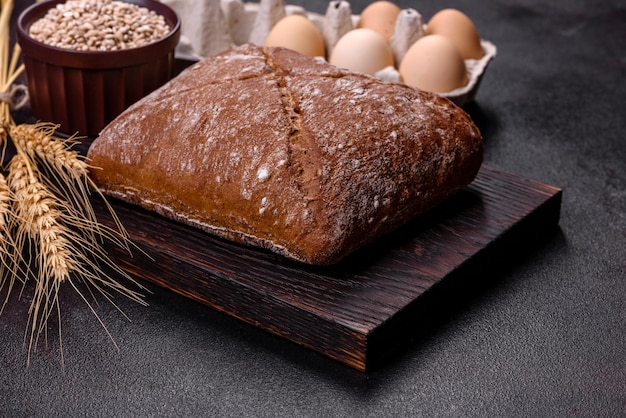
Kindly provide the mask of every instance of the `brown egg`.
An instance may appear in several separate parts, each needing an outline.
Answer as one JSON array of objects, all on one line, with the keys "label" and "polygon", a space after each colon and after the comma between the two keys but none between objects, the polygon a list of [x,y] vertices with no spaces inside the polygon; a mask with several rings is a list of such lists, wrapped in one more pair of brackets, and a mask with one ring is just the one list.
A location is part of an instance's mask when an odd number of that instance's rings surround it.
[{"label": "brown egg", "polygon": [[359,28],[366,28],[371,29],[381,34],[388,43],[393,33],[397,17],[400,14],[401,10],[398,6],[388,1],[377,1],[372,3],[363,10],[360,16],[357,26]]},{"label": "brown egg", "polygon": [[314,24],[304,16],[295,14],[285,17],[277,22],[270,31],[264,43],[265,46],[276,46],[285,47],[311,57],[325,57],[325,46],[323,38],[320,32]]},{"label": "brown egg", "polygon": [[468,78],[466,66],[461,54],[450,40],[440,35],[428,35],[417,40],[409,49],[405,55],[399,67],[400,74],[404,83],[430,92],[443,93],[452,91],[467,84]]},{"label": "brown egg", "polygon": [[464,59],[479,59],[483,57],[484,53],[480,43],[480,37],[474,24],[467,15],[456,9],[443,9],[434,15],[427,24],[425,32],[426,36],[435,34],[444,36],[451,40],[461,53]]},{"label": "brown egg", "polygon": [[329,59],[329,63],[353,71],[372,75],[386,67],[394,65],[394,60],[391,48],[382,35],[370,29],[360,28],[348,32],[340,38],[333,50]]}]

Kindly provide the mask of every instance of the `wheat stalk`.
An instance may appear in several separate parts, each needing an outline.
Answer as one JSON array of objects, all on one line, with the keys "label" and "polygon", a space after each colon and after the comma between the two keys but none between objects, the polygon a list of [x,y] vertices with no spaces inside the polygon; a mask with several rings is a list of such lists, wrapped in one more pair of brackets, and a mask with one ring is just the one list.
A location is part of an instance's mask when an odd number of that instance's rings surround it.
[{"label": "wheat stalk", "polygon": [[[115,342],[79,285],[83,285],[94,298],[96,292],[117,307],[113,300],[114,294],[121,294],[141,304],[145,304],[141,291],[146,290],[111,261],[101,244],[108,241],[129,250],[132,244],[127,233],[111,207],[88,175],[91,168],[73,146],[78,140],[74,137],[63,139],[55,135],[57,125],[50,123],[16,125],[10,112],[15,99],[10,94],[17,90],[13,84],[25,68],[19,64],[20,48],[16,45],[10,54],[8,29],[13,0],[0,0],[0,144],[3,165],[0,169],[0,291],[7,291],[6,298],[0,310],[2,312],[17,280],[22,281],[22,293],[29,281],[35,281],[25,335],[25,344],[28,348],[28,364],[32,349],[37,347],[40,336],[47,336],[48,319],[55,313],[59,318],[59,342],[63,356],[61,339],[59,290],[62,285],[70,285],[87,304],[116,346]],[[115,222],[115,227],[108,227],[99,223],[91,204],[92,191],[99,196],[106,205]],[[112,278],[112,273],[122,276],[137,287],[138,291],[132,290]],[[8,164],[4,167],[5,153],[9,141],[14,145],[15,153]]]},{"label": "wheat stalk", "polygon": [[[45,327],[51,315],[55,312],[60,315],[58,292],[62,283],[69,282],[96,315],[95,309],[79,289],[73,278],[95,290],[116,306],[111,291],[122,294],[141,304],[145,304],[141,293],[132,290],[120,284],[104,271],[106,267],[132,281],[130,277],[113,263],[98,243],[108,240],[128,248],[129,244],[126,234],[99,224],[96,219],[85,188],[75,186],[85,182],[88,177],[87,165],[80,161],[80,156],[68,150],[63,151],[59,148],[32,146],[42,141],[47,144],[59,142],[45,140],[49,134],[41,131],[35,125],[28,125],[25,130],[10,125],[7,129],[11,134],[17,153],[9,162],[7,182],[13,196],[12,215],[14,219],[13,235],[15,242],[13,258],[19,254],[37,254],[26,259],[29,274],[35,278],[35,287],[30,309],[26,338],[28,346],[29,360],[32,349],[37,346],[38,337],[45,332]],[[40,160],[47,162],[46,168],[55,173],[53,177],[65,182],[63,188],[48,187],[53,183],[34,163]],[[69,201],[59,194],[58,190],[64,190],[70,197]],[[98,318],[107,333],[111,336],[102,321]],[[57,156],[63,163],[54,163]],[[32,264],[36,265],[36,270],[29,269]],[[139,284],[133,281],[139,288],[143,289]]]},{"label": "wheat stalk", "polygon": [[0,308],[0,313],[2,313],[7,302],[15,281],[19,276],[15,273],[17,270],[17,264],[15,260],[15,252],[9,249],[16,248],[10,233],[11,218],[12,214],[11,207],[12,195],[4,175],[0,174],[0,291],[5,290],[5,285],[7,297]]},{"label": "wheat stalk", "polygon": [[[65,141],[59,138],[53,137],[58,126],[51,123],[40,123],[33,124],[25,124],[9,126],[9,135],[31,158],[37,156],[43,161],[59,171],[66,170],[73,178],[77,179],[88,176],[89,167],[85,161],[81,159],[78,153],[71,149],[72,143],[72,138]],[[66,146],[69,142],[70,146]]]},{"label": "wheat stalk", "polygon": [[32,170],[24,156],[18,153],[11,159],[7,181],[10,188],[15,197],[13,204],[13,213],[17,220],[16,225],[15,238],[16,250],[23,251],[31,241],[37,246],[37,272],[35,289],[29,312],[29,321],[31,325],[29,344],[29,354],[36,339],[41,333],[42,325],[47,322],[52,308],[57,301],[58,285],[69,278],[70,271],[74,269],[76,264],[72,257],[72,249],[66,237],[68,231],[58,222],[61,216],[53,197],[43,184],[39,180],[36,172]]},{"label": "wheat stalk", "polygon": [[65,228],[60,225],[61,213],[57,207],[57,200],[39,179],[37,173],[31,170],[23,156],[19,153],[12,158],[9,167],[9,175],[7,179],[9,186],[15,197],[13,207],[14,215],[19,221],[17,225],[17,237],[27,236],[39,244],[42,261],[40,265],[41,269],[40,275],[51,276],[60,282],[68,278],[74,264],[71,258],[71,253],[68,249],[68,241],[65,237],[68,233]]},{"label": "wheat stalk", "polygon": [[[128,236],[123,226],[102,194],[89,175],[90,167],[78,152],[72,149],[76,142],[74,137],[65,139],[55,136],[57,125],[50,123],[13,125],[8,128],[9,134],[15,144],[25,151],[31,159],[36,160],[46,167],[52,181],[47,181],[47,186],[54,190],[56,195],[62,195],[68,201],[72,202],[71,208],[81,210],[76,219],[83,218],[89,220],[89,227],[80,225],[88,231],[94,226],[94,233],[101,233],[102,226],[98,223],[90,202],[90,197],[92,190],[104,201],[113,217],[117,231],[127,238]],[[46,176],[44,180],[50,180]]]}]

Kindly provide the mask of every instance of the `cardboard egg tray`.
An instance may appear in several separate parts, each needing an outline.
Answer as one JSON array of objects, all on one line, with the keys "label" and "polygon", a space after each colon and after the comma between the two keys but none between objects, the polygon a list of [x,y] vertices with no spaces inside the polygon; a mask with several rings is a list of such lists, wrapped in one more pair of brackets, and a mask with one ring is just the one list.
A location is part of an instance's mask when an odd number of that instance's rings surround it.
[{"label": "cardboard egg tray", "polygon": [[[250,42],[261,45],[274,24],[283,17],[293,14],[305,15],[320,30],[328,49],[332,48],[342,34],[357,26],[359,15],[352,14],[349,3],[343,0],[331,1],[325,15],[307,11],[303,6],[286,5],[280,0],[262,0],[258,3],[234,0],[207,1],[203,0],[160,0],[175,10],[182,19],[182,37],[175,54],[179,58],[189,60],[199,60],[239,45]],[[489,63],[495,57],[497,50],[494,44],[481,38],[484,56],[477,60],[465,60],[469,82],[464,86],[449,92],[439,94],[462,106],[473,100]],[[389,81],[402,82],[399,73],[395,67],[388,67],[378,72],[375,77]],[[397,62],[412,42],[397,42],[392,47]],[[423,25],[420,14],[412,9],[407,9],[402,11],[411,15],[415,25]]]}]

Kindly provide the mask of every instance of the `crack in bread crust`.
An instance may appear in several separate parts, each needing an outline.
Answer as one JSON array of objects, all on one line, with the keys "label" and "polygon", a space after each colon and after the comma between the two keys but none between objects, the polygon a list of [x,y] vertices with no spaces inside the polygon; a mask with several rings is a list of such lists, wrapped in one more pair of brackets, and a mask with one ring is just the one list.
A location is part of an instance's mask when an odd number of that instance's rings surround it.
[{"label": "crack in bread crust", "polygon": [[[321,152],[313,137],[302,133],[304,128],[300,108],[288,83],[288,78],[286,70],[272,59],[271,55],[263,50],[268,65],[271,69],[277,81],[281,95],[280,99],[283,104],[286,116],[289,120],[291,125],[288,146],[288,165],[307,204],[307,211],[316,212],[321,199],[319,178],[321,170],[319,166]],[[312,215],[314,221],[318,218]]]}]

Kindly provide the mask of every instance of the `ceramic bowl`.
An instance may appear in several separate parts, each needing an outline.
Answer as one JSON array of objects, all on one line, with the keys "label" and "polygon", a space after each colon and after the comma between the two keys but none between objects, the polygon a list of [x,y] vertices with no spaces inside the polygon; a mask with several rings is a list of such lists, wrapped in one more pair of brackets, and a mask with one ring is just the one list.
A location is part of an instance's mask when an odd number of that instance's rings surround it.
[{"label": "ceramic bowl", "polygon": [[51,0],[40,3],[36,3],[19,15],[16,27],[17,40],[21,47],[32,111],[37,120],[59,124],[59,132],[71,135],[76,133],[90,137],[95,137],[112,120],[133,103],[162,85],[173,77],[175,66],[174,52],[180,38],[180,18],[169,6],[154,0],[124,0],[147,8],[163,16],[170,27],[169,34],[157,41],[138,47],[113,51],[80,51],[50,46],[34,39],[28,33],[30,25],[40,18],[49,10],[65,0]]}]

